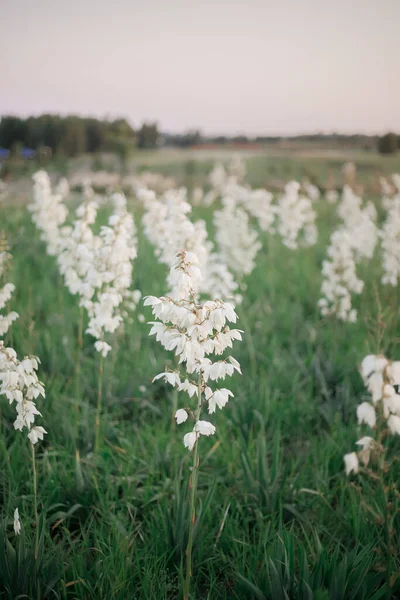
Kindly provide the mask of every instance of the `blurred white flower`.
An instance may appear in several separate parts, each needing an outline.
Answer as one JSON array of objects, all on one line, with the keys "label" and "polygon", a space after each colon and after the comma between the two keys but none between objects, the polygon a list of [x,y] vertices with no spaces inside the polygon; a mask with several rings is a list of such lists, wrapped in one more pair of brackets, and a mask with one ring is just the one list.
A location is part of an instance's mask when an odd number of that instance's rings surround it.
[{"label": "blurred white flower", "polygon": [[388,426],[392,434],[396,434],[400,435],[400,417],[396,415],[390,415],[387,421]]},{"label": "blurred white flower", "polygon": [[14,521],[13,526],[14,524],[14,531],[16,535],[19,535],[21,531],[21,525],[19,517],[19,512],[17,507],[14,512]]},{"label": "blurred white flower", "polygon": [[[153,381],[162,379],[180,391],[185,391],[190,398],[196,397],[196,406],[190,414],[195,417],[194,430],[184,436],[184,445],[192,450],[199,435],[211,435],[215,433],[214,425],[200,419],[203,395],[208,405],[209,413],[215,412],[215,407],[223,408],[233,394],[225,387],[214,391],[207,384],[208,380],[215,381],[232,375],[236,371],[241,373],[240,364],[230,355],[224,360],[213,361],[209,358],[212,354],[219,355],[232,346],[234,341],[242,339],[240,330],[230,328],[228,323],[236,323],[237,317],[233,304],[218,299],[199,302],[197,291],[201,275],[196,257],[192,252],[182,251],[175,258],[168,280],[175,287],[173,295],[158,298],[152,296],[144,297],[144,305],[152,308],[153,315],[158,320],[151,323],[150,335],[155,335],[157,341],[161,343],[165,349],[174,352],[180,365],[185,367],[186,377],[178,370],[160,373],[154,377]],[[174,414],[178,424],[185,422],[190,417],[186,410],[180,409]],[[193,379],[193,374],[197,376],[197,384]]]},{"label": "blurred white flower", "polygon": [[352,453],[345,454],[344,457],[345,469],[346,475],[353,473],[357,474],[359,471],[359,461],[356,453],[352,451]]},{"label": "blurred white flower", "polygon": [[206,421],[203,421],[199,420],[195,425],[195,430],[198,434],[207,436],[215,434],[216,428],[210,423]]},{"label": "blurred white flower", "polygon": [[357,445],[362,447],[362,449],[367,449],[372,445],[373,441],[374,441],[372,437],[366,436],[356,442],[356,446]]},{"label": "blurred white flower", "polygon": [[28,435],[28,437],[32,444],[35,445],[39,440],[43,440],[44,436],[47,432],[43,427],[39,426],[34,426],[31,430]]},{"label": "blurred white flower", "polygon": [[374,407],[368,402],[364,402],[357,406],[357,416],[359,425],[364,423],[368,425],[372,428],[374,428],[376,424],[376,415]]},{"label": "blurred white flower", "polygon": [[193,431],[186,434],[185,433],[184,440],[184,446],[190,451],[192,451],[197,440],[197,436],[196,432]]},{"label": "blurred white flower", "polygon": [[188,413],[183,409],[178,409],[175,414],[175,417],[178,425],[184,422],[188,419]]}]

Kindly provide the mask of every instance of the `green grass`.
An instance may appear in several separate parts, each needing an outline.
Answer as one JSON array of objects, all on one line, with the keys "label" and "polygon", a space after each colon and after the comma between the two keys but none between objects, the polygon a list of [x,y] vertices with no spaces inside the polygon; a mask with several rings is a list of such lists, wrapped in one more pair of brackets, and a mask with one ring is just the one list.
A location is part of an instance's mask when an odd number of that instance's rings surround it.
[{"label": "green grass", "polygon": [[[379,260],[362,269],[367,284],[364,296],[354,302],[361,316],[354,326],[320,318],[317,308],[321,280],[320,271],[329,236],[336,222],[333,208],[322,203],[318,206],[320,239],[316,247],[293,252],[285,248],[276,237],[263,236],[263,246],[238,313],[245,336],[232,353],[242,364],[243,376],[234,375],[231,388],[236,397],[213,420],[218,430],[213,439],[200,439],[199,516],[195,532],[193,598],[214,600],[255,599],[375,600],[389,597],[384,569],[382,528],[364,509],[359,495],[343,473],[343,454],[352,450],[361,432],[355,421],[355,407],[365,392],[356,366],[368,351],[380,351],[399,359],[399,292],[379,285]],[[48,435],[38,449],[39,505],[42,516],[39,567],[36,575],[32,556],[34,541],[33,489],[29,448],[25,436],[12,429],[14,409],[1,399],[0,442],[0,598],[115,599],[159,600],[181,598],[188,524],[187,485],[191,456],[181,443],[185,427],[171,427],[171,390],[161,382],[151,383],[152,378],[172,359],[148,334],[149,327],[136,321],[127,325],[114,342],[114,351],[106,360],[104,386],[103,444],[99,456],[92,455],[98,362],[91,338],[85,335],[81,364],[80,394],[77,398],[75,380],[79,308],[59,279],[54,258],[48,257],[27,212],[9,203],[0,217],[12,247],[13,266],[8,279],[17,284],[12,306],[20,315],[8,338],[20,355],[34,353],[41,358],[40,376],[46,386],[46,398],[39,406]],[[147,296],[165,293],[165,269],[156,262],[152,249],[139,230],[139,257],[135,263],[135,285]],[[261,185],[269,162],[263,157],[250,160],[250,182]],[[12,531],[12,514],[18,505],[23,528],[23,538],[16,540]],[[295,177],[305,173],[304,163],[292,160],[280,166],[285,176],[289,163]],[[383,510],[379,491],[369,487],[367,500]],[[329,166],[318,160],[311,164],[317,175],[323,177]],[[380,327],[384,342],[377,348],[381,314],[386,327]],[[393,453],[400,451],[400,440],[391,441]],[[400,584],[395,580],[393,597],[400,594]],[[398,482],[398,467],[388,477]],[[132,205],[139,226],[141,211]],[[205,209],[195,209],[194,216],[204,216]],[[148,309],[142,309],[147,321],[152,319]]]}]

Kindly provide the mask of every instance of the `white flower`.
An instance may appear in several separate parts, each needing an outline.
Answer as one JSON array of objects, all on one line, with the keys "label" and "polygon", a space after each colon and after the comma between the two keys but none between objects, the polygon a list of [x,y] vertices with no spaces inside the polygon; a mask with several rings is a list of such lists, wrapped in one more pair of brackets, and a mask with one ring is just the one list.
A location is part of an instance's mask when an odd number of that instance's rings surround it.
[{"label": "white flower", "polygon": [[214,211],[214,225],[216,229],[215,235],[218,248],[223,261],[231,271],[240,278],[251,273],[255,266],[255,259],[262,245],[258,238],[257,232],[249,226],[249,218],[246,212],[243,208],[237,206],[235,200],[228,196],[223,197],[224,210]]},{"label": "white flower", "polygon": [[359,461],[356,453],[352,452],[344,455],[345,471],[347,476],[353,472],[356,474],[359,472]]},{"label": "white flower", "polygon": [[363,450],[366,449],[370,448],[370,447],[374,441],[372,437],[366,436],[356,442],[356,446],[357,445],[361,446]]},{"label": "white flower", "polygon": [[396,392],[393,386],[389,384],[385,384],[383,392],[384,396],[383,398],[384,410],[385,417],[388,417],[389,413],[400,414],[400,395],[396,393]]},{"label": "white flower", "polygon": [[360,368],[361,374],[363,378],[365,384],[367,385],[370,377],[376,373],[382,374],[383,371],[388,364],[387,358],[379,355],[367,355],[361,363]]},{"label": "white flower", "polygon": [[368,425],[372,428],[374,428],[376,424],[376,415],[374,407],[368,402],[364,402],[357,406],[357,416],[359,425],[364,423]]},{"label": "white flower", "polygon": [[400,385],[400,361],[393,361],[388,367],[387,369],[388,375],[393,385]]},{"label": "white flower", "polygon": [[200,421],[197,421],[194,428],[197,433],[201,435],[209,436],[215,434],[216,429],[215,426],[210,423],[206,421],[198,420]]},{"label": "white flower", "polygon": [[95,348],[97,352],[101,353],[102,357],[106,357],[109,352],[112,348],[109,344],[104,341],[100,340],[97,340],[94,345]]},{"label": "white flower", "polygon": [[21,362],[19,361],[15,351],[11,348],[5,348],[4,343],[0,340],[0,394],[4,394],[11,404],[15,403],[17,416],[14,422],[14,428],[21,431],[25,428],[30,431],[36,417],[41,414],[38,410],[34,401],[40,396],[45,396],[45,391],[43,386],[38,379],[36,372],[40,360],[35,357],[26,358]]},{"label": "white flower", "polygon": [[381,372],[375,372],[369,377],[367,387],[372,396],[372,400],[375,405],[381,398],[382,400],[383,394],[384,380]]},{"label": "white flower", "polygon": [[[215,380],[233,375],[234,371],[241,372],[239,363],[231,356],[213,363],[208,356],[213,353],[220,354],[224,349],[232,347],[233,341],[242,339],[240,330],[230,329],[227,322],[235,322],[237,318],[233,304],[219,300],[210,300],[200,303],[196,291],[197,284],[199,277],[196,257],[190,252],[183,250],[177,255],[170,272],[169,280],[175,282],[176,286],[173,295],[159,298],[145,297],[145,304],[152,307],[153,315],[159,320],[151,323],[150,335],[155,335],[157,341],[161,343],[166,350],[173,351],[178,358],[179,368],[184,367],[187,374],[197,374],[198,378],[197,384],[187,377],[183,378],[180,371],[164,372],[155,376],[153,381],[161,378],[178,387],[178,390],[187,392],[190,398],[197,395],[201,410],[203,394],[209,406],[209,413],[214,412],[216,406],[223,408],[233,394],[225,388],[213,391],[206,384],[208,379]],[[215,426],[198,418],[193,430],[184,436],[184,445],[192,450],[199,435],[214,435]],[[188,419],[187,410],[179,409],[175,416],[178,423],[182,423]]]},{"label": "white flower", "polygon": [[[10,300],[15,289],[14,285],[10,283],[6,283],[3,288],[0,288],[0,337],[4,336],[14,321],[19,317],[18,313],[13,311],[3,315],[1,312],[4,308],[8,301]],[[4,278],[4,271],[6,266],[11,259],[11,255],[5,250],[0,250],[0,281],[3,275]]]},{"label": "white flower", "polygon": [[391,205],[387,213],[386,220],[380,232],[382,251],[382,263],[384,274],[382,278],[382,283],[396,286],[400,278],[400,193],[397,193],[392,200]]},{"label": "white flower", "polygon": [[280,197],[276,208],[277,216],[277,231],[281,236],[284,245],[291,249],[296,249],[300,245],[307,246],[311,246],[315,244],[317,239],[317,230],[315,225],[316,213],[313,208],[311,199],[300,193],[300,184],[294,180],[285,185],[284,194]]},{"label": "white flower", "polygon": [[221,409],[228,403],[229,397],[233,397],[233,393],[229,390],[225,388],[218,389],[213,392],[210,388],[206,388],[205,393],[206,398],[208,401],[208,410],[210,414],[214,413],[217,406]]},{"label": "white flower", "polygon": [[175,386],[179,386],[180,384],[180,377],[178,372],[174,371],[170,372],[169,370],[168,372],[164,372],[157,375],[153,378],[152,382],[153,382],[161,378],[163,378],[166,383],[167,381],[170,385]]},{"label": "white flower", "polygon": [[186,379],[181,383],[178,388],[179,391],[185,391],[188,393],[189,397],[193,397],[198,391],[198,387],[187,379]]},{"label": "white flower", "polygon": [[188,433],[184,436],[184,446],[190,450],[188,451],[192,451],[197,440],[197,432],[193,431]]},{"label": "white flower", "polygon": [[14,531],[16,535],[19,535],[21,531],[21,525],[19,517],[19,512],[17,507],[14,512]]},{"label": "white flower", "polygon": [[178,409],[175,414],[175,417],[178,425],[184,422],[188,419],[188,413],[183,409]]},{"label": "white flower", "polygon": [[392,434],[399,434],[400,436],[400,417],[396,415],[390,415],[387,421],[388,426]]},{"label": "white flower", "polygon": [[367,355],[362,361],[360,367],[360,371],[363,378],[366,383],[368,379],[375,371],[376,369],[376,356],[374,355]]},{"label": "white flower", "polygon": [[28,437],[32,444],[35,445],[38,441],[39,440],[43,440],[44,436],[47,432],[43,427],[39,426],[34,426],[31,430],[28,435]]},{"label": "white flower", "polygon": [[61,226],[65,223],[68,211],[64,204],[63,200],[66,190],[65,184],[61,184],[54,194],[52,191],[50,180],[48,174],[42,170],[37,172],[33,176],[34,183],[33,192],[33,202],[28,207],[32,215],[32,219],[41,233],[41,239],[46,243],[48,255],[57,255],[62,244]]},{"label": "white flower", "polygon": [[322,316],[327,316],[333,314],[339,319],[343,321],[352,322],[356,321],[356,312],[352,307],[352,293],[360,294],[363,289],[364,282],[357,277],[354,253],[352,246],[351,235],[343,227],[334,232],[330,239],[330,245],[327,251],[328,258],[324,260],[322,268],[323,282],[321,288],[322,297],[318,302]]}]

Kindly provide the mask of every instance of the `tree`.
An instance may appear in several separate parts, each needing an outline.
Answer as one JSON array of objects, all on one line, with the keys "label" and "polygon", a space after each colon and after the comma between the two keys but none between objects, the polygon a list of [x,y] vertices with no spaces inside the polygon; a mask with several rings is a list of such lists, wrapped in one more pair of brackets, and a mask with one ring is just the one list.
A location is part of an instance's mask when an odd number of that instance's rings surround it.
[{"label": "tree", "polygon": [[16,144],[25,144],[27,131],[26,120],[11,115],[2,117],[0,124],[0,146],[10,150]]},{"label": "tree", "polygon": [[93,118],[88,118],[85,123],[86,127],[86,141],[87,145],[86,150],[91,153],[93,152],[97,152],[104,147],[105,142],[107,135],[107,127],[105,123],[97,119]]},{"label": "tree", "polygon": [[388,133],[380,137],[378,141],[378,151],[382,154],[392,154],[397,152],[398,146],[398,139],[396,134],[392,133]]},{"label": "tree", "polygon": [[159,138],[159,134],[158,127],[156,122],[152,123],[143,123],[142,127],[139,130],[137,136],[137,142],[138,148],[145,149],[156,148]]},{"label": "tree", "polygon": [[70,116],[65,119],[63,124],[64,128],[64,133],[61,147],[60,149],[65,151],[68,156],[76,156],[86,151],[87,146],[86,131],[83,119],[74,116]]}]

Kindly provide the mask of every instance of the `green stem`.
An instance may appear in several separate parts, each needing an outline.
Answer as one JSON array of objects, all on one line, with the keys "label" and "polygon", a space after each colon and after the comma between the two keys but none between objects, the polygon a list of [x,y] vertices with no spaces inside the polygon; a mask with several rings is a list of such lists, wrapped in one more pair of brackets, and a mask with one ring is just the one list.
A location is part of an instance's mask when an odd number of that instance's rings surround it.
[{"label": "green stem", "polygon": [[33,482],[34,502],[35,524],[36,524],[35,537],[35,562],[38,558],[39,534],[39,521],[37,505],[37,479],[36,468],[35,451],[35,447],[31,442],[31,451],[33,474]]},{"label": "green stem", "polygon": [[[386,423],[383,407],[383,400],[378,404],[377,411],[378,415],[377,436],[377,440],[379,444],[383,449],[379,461],[380,484],[384,505],[384,535],[386,550],[386,569],[387,591],[387,596],[388,600],[392,597],[392,588],[391,584],[392,574],[392,552],[391,527],[389,509],[389,492],[385,487],[385,480],[384,482],[387,453],[386,447],[384,445],[384,433],[387,426]],[[382,397],[384,394],[384,386],[382,389]]]},{"label": "green stem", "polygon": [[386,550],[386,562],[387,560],[386,569],[387,591],[387,596],[388,600],[392,597],[391,581],[392,569],[392,553],[391,532],[391,528],[389,510],[389,500],[388,495],[385,489],[385,485],[383,479],[383,474],[381,471],[380,485],[381,483],[381,491],[383,496],[384,502],[384,535]]},{"label": "green stem", "polygon": [[[196,515],[195,514],[195,502],[197,489],[199,461],[198,452],[199,437],[197,437],[193,453],[193,459],[192,472],[189,479],[190,501],[190,511],[189,532],[188,543],[186,551],[186,576],[184,590],[184,600],[189,600],[189,596],[192,573],[192,552],[194,528]],[[202,402],[202,376],[200,372],[198,383],[198,400],[195,418],[195,423],[199,422]]]},{"label": "green stem", "polygon": [[97,400],[96,418],[95,425],[95,445],[94,450],[96,454],[99,450],[100,438],[100,422],[102,403],[102,398],[103,376],[103,357],[100,353],[99,362],[98,387]]},{"label": "green stem", "polygon": [[172,393],[172,411],[171,426],[173,430],[177,427],[176,426],[175,416],[178,406],[178,392],[177,388],[174,387]]},{"label": "green stem", "polygon": [[79,413],[80,388],[81,366],[81,359],[83,343],[83,317],[84,319],[83,307],[80,307],[80,311],[78,327],[78,345],[76,361],[76,394],[75,404],[76,412]]}]

